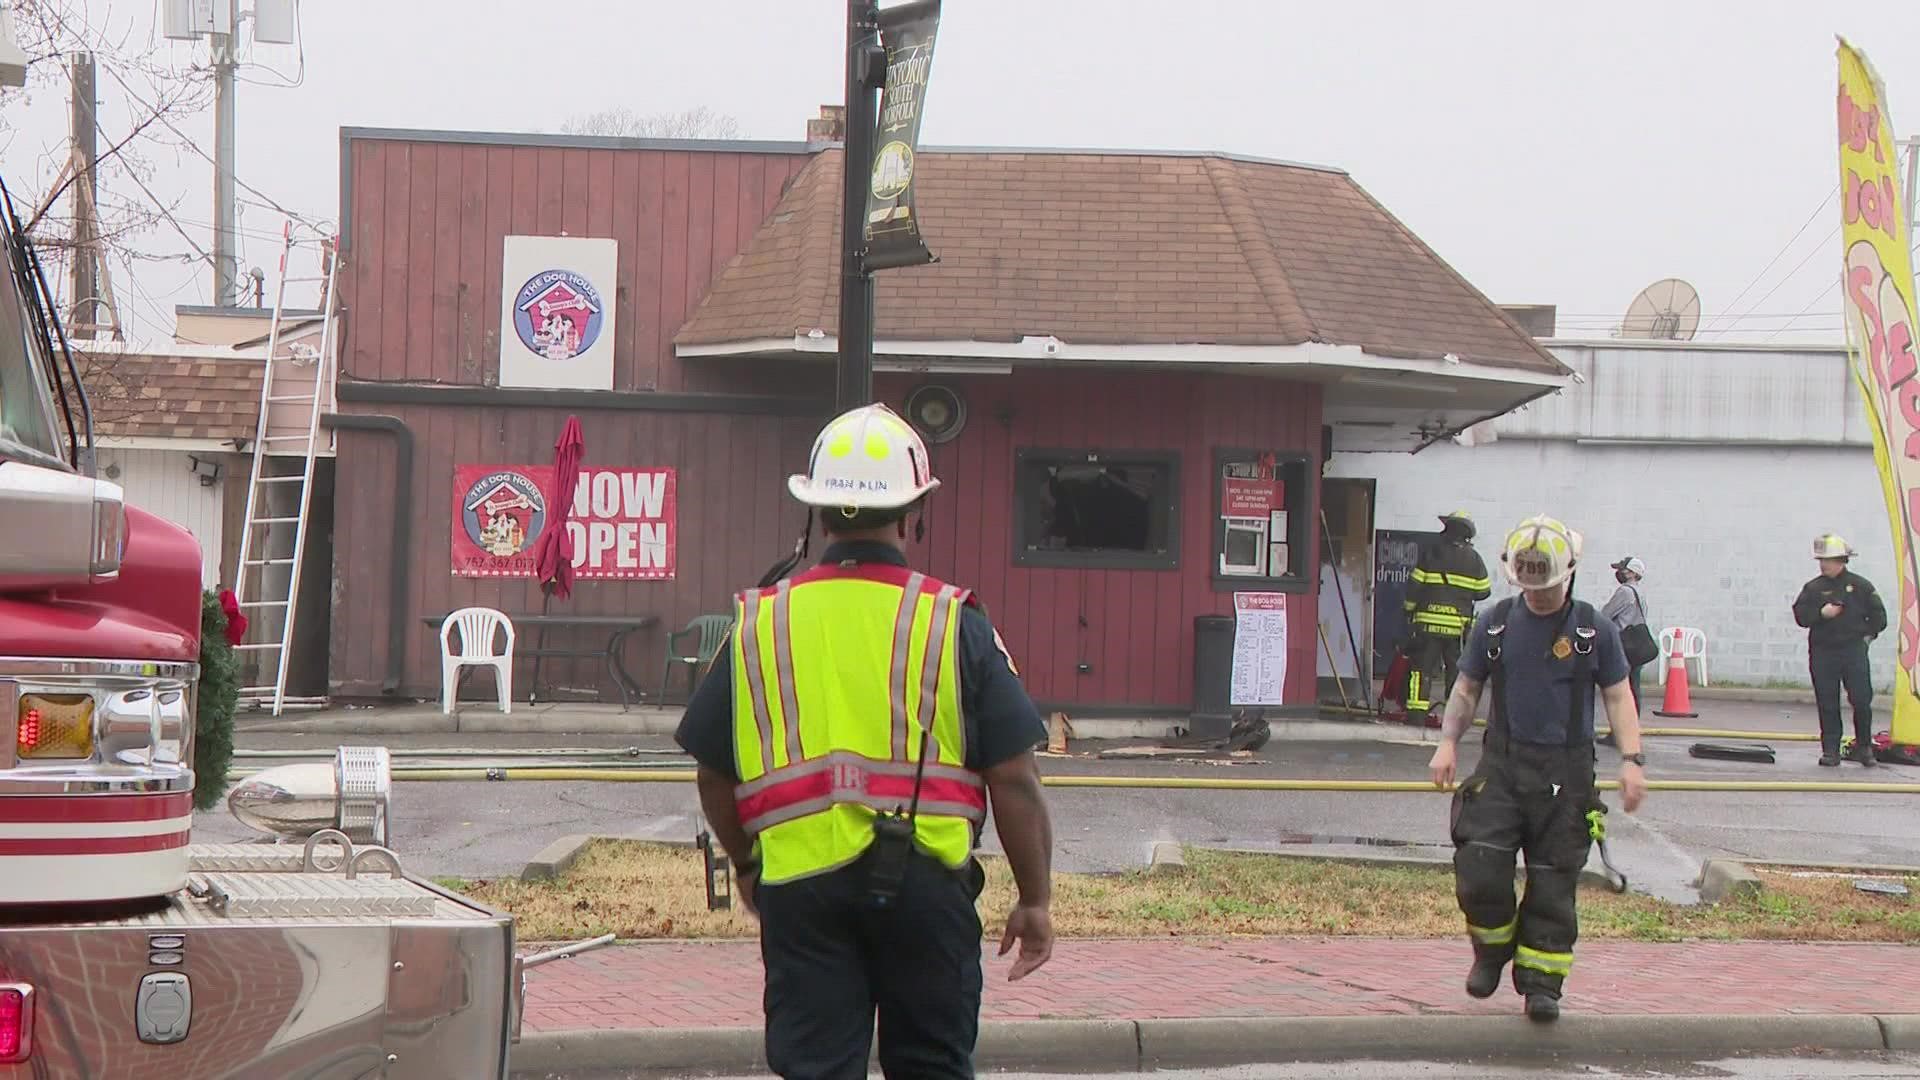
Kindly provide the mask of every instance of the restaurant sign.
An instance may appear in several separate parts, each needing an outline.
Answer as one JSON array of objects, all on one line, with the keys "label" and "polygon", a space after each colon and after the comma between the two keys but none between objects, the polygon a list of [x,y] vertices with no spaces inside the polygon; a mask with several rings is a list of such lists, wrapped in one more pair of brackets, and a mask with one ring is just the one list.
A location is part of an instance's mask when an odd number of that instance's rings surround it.
[{"label": "restaurant sign", "polygon": [[[566,527],[571,535],[575,575],[577,579],[670,580],[675,576],[676,536],[676,470],[669,468],[602,468],[582,466]],[[451,538],[453,575],[465,577],[510,578],[534,576],[534,544],[543,530],[557,525],[564,515],[546,498],[552,487],[552,466],[456,465],[454,477]]]}]

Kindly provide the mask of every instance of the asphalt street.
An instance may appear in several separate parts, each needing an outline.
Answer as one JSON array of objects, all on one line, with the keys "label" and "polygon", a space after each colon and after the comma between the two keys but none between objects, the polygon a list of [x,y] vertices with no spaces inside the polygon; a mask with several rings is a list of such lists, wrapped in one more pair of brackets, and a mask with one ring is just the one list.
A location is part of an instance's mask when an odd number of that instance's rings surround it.
[{"label": "asphalt street", "polygon": [[[1053,788],[1048,791],[1059,841],[1058,867],[1068,871],[1108,871],[1142,866],[1155,840],[1269,850],[1446,855],[1446,800],[1436,794]],[[1920,865],[1920,795],[1655,792],[1636,817],[1615,811],[1610,818],[1614,859],[1641,890],[1684,900],[1702,859],[1714,856]],[[586,833],[686,840],[696,832],[697,802],[692,785],[680,783],[476,782],[401,782],[394,795],[395,845],[413,873],[472,877],[511,875],[546,844],[567,834]],[[1195,762],[1046,758],[1041,767],[1050,774],[1412,780],[1423,778],[1430,749],[1420,732],[1407,728],[1401,741],[1275,742],[1251,760]],[[1819,769],[1815,743],[1776,741],[1779,763],[1767,766],[1688,757],[1689,738],[1649,739],[1649,774],[1656,778],[1890,781],[1920,780],[1920,772],[1896,767]],[[459,748],[500,754],[554,746],[672,750],[665,737],[429,734],[345,739],[405,750]],[[1763,730],[1806,730],[1810,708],[1720,704],[1698,723]],[[337,739],[257,731],[241,735],[242,749],[297,748],[328,755]],[[218,811],[196,820],[197,840],[247,840],[253,834]],[[1603,776],[1617,768],[1611,751],[1601,750]],[[476,763],[407,758],[404,765]],[[260,767],[281,762],[247,758],[239,766]]]},{"label": "asphalt street", "polygon": [[[1873,1080],[1920,1077],[1920,1055],[1903,1054],[1851,1055],[1818,1054],[1804,1057],[1705,1060],[1623,1059],[1604,1061],[1508,1062],[1484,1060],[1461,1062],[1381,1061],[1318,1062],[1248,1066],[1225,1069],[1152,1073],[1161,1080],[1609,1080],[1710,1080]],[[545,1080],[641,1080],[654,1074],[639,1072],[598,1072],[590,1073],[538,1074]],[[985,1073],[1006,1080],[1037,1080],[1057,1074]],[[1142,1074],[1076,1074],[1083,1080],[1117,1080]]]}]

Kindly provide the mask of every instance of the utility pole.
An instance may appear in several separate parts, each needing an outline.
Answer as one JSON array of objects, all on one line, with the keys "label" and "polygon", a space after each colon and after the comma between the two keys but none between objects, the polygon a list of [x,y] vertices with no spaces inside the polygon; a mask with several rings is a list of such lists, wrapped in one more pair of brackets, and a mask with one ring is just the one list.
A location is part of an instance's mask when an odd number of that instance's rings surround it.
[{"label": "utility pole", "polygon": [[76,332],[99,325],[98,308],[100,294],[97,207],[98,188],[95,170],[97,158],[97,127],[95,66],[93,54],[79,51],[70,58],[72,97],[70,117],[71,156],[69,165],[76,173],[72,194],[73,218],[71,245],[69,320]]},{"label": "utility pole", "polygon": [[235,194],[235,99],[239,18],[238,0],[212,0],[228,6],[227,33],[211,34],[212,60],[216,78],[215,129],[215,178],[213,204],[214,235],[213,256],[215,277],[214,302],[216,306],[227,307],[237,305],[238,255]]},{"label": "utility pole", "polygon": [[874,280],[865,264],[867,195],[871,175],[879,93],[885,78],[885,54],[879,43],[879,11],[875,0],[848,0],[843,171],[841,290],[838,326],[839,348],[836,387],[836,406],[842,411],[872,402],[872,355],[874,328]]}]

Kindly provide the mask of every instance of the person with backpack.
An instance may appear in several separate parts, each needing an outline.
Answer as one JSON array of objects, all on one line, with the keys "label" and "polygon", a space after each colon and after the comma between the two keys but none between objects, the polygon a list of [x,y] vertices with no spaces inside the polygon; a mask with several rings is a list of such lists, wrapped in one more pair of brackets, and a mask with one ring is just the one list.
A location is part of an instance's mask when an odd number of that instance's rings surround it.
[{"label": "person with backpack", "polygon": [[[1651,630],[1646,608],[1638,587],[1644,578],[1646,568],[1642,560],[1629,555],[1612,565],[1618,586],[1601,610],[1601,614],[1618,629],[1629,668],[1629,685],[1637,715],[1642,706],[1642,679],[1644,668],[1658,658],[1660,653],[1658,643]],[[1614,746],[1615,736],[1610,732],[1598,742]]]},{"label": "person with backpack", "polygon": [[[1469,995],[1485,999],[1497,990],[1507,963],[1513,963],[1513,985],[1533,1021],[1556,1020],[1578,933],[1575,890],[1594,840],[1604,838],[1605,806],[1595,790],[1594,698],[1602,698],[1621,753],[1621,802],[1629,814],[1638,810],[1646,791],[1638,718],[1627,683],[1628,666],[1615,625],[1572,596],[1572,581],[1581,553],[1581,536],[1556,519],[1542,515],[1525,519],[1507,538],[1500,558],[1507,578],[1522,591],[1481,615],[1470,632],[1430,766],[1432,781],[1444,790],[1456,779],[1457,744],[1473,721],[1484,688],[1490,681],[1494,693],[1482,755],[1473,773],[1456,788],[1450,809],[1457,896],[1473,945],[1474,959],[1466,984]],[[1524,897],[1516,903],[1515,860],[1525,855],[1527,876]]]}]

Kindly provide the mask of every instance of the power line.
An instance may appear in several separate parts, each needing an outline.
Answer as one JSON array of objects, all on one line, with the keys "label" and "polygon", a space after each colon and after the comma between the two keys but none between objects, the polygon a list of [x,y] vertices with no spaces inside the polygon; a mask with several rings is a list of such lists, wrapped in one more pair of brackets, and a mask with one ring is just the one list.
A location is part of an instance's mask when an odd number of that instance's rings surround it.
[{"label": "power line", "polygon": [[1819,216],[1827,208],[1829,203],[1839,191],[1839,182],[1822,198],[1803,224],[1788,242],[1782,246],[1755,277],[1747,283],[1727,306],[1726,310],[1731,311],[1738,303],[1792,247]]},{"label": "power line", "polygon": [[[281,205],[270,196],[242,180],[236,175],[234,184],[264,201],[267,207],[291,219],[315,229],[323,229],[325,224],[308,218]],[[208,162],[218,167],[217,160],[192,137],[183,132],[168,119],[156,113],[157,120],[182,140],[186,147]],[[107,71],[130,97],[143,105],[148,104],[111,65],[101,64],[102,68]]]}]

